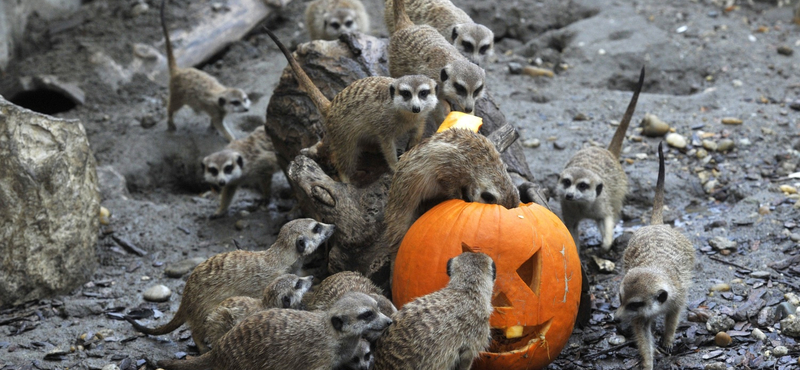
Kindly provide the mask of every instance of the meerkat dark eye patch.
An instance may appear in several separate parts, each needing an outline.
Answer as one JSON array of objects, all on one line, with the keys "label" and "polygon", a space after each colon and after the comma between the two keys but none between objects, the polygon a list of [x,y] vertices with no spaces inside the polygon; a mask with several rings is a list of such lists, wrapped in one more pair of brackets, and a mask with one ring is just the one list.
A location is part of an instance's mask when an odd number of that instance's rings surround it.
[{"label": "meerkat dark eye patch", "polygon": [[482,91],[484,86],[483,85],[479,87],[473,92],[473,97],[476,98],[480,95]]},{"label": "meerkat dark eye patch", "polygon": [[318,234],[322,231],[322,225],[318,223],[313,227],[312,231],[313,233]]},{"label": "meerkat dark eye patch", "polygon": [[570,179],[563,179],[561,182],[565,188],[569,188],[571,185],[572,184]]},{"label": "meerkat dark eye patch", "polygon": [[461,96],[465,96],[467,95],[467,91],[465,87],[462,85],[458,83],[454,83],[453,85],[456,90],[456,93]]},{"label": "meerkat dark eye patch", "polygon": [[364,360],[369,361],[371,358],[372,357],[371,352],[367,352],[364,356]]},{"label": "meerkat dark eye patch", "polygon": [[403,99],[407,101],[411,99],[413,95],[411,91],[407,90],[402,90],[401,89],[400,94],[403,98]]},{"label": "meerkat dark eye patch", "polygon": [[488,192],[482,192],[481,195],[481,199],[488,204],[495,204],[497,201],[497,199],[492,193]]},{"label": "meerkat dark eye patch", "polygon": [[454,41],[455,41],[458,36],[458,34],[457,27],[454,27],[452,31],[451,38],[451,42]]},{"label": "meerkat dark eye patch", "polygon": [[231,174],[233,170],[233,165],[229,165],[231,164],[225,166],[224,171],[227,174]]},{"label": "meerkat dark eye patch", "polygon": [[331,323],[335,330],[340,331],[342,330],[344,323],[343,319],[341,317],[337,316],[333,316],[331,319]]},{"label": "meerkat dark eye patch", "polygon": [[443,68],[440,73],[440,79],[442,82],[446,81],[449,77],[447,72],[445,68]]},{"label": "meerkat dark eye patch", "polygon": [[584,182],[582,182],[578,184],[577,187],[580,191],[585,191],[589,189],[590,185]]},{"label": "meerkat dark eye patch", "polygon": [[390,85],[389,89],[390,95],[390,99],[393,99],[395,94],[395,87]]},{"label": "meerkat dark eye patch", "polygon": [[479,53],[482,55],[485,55],[487,52],[489,48],[489,45],[484,45],[479,49]]},{"label": "meerkat dark eye patch", "polygon": [[332,22],[331,25],[332,28],[336,30],[338,30],[339,29],[341,25],[337,22]]},{"label": "meerkat dark eye patch", "polygon": [[353,25],[353,21],[349,20],[345,22],[345,26],[349,28],[350,27]]},{"label": "meerkat dark eye patch", "polygon": [[217,176],[219,172],[218,169],[214,168],[209,168],[208,170],[211,175],[213,176]]},{"label": "meerkat dark eye patch", "polygon": [[297,238],[296,242],[296,246],[297,252],[301,254],[304,253],[304,252],[306,248],[306,242],[305,237],[301,236]]},{"label": "meerkat dark eye patch", "polygon": [[418,94],[418,95],[421,99],[425,99],[430,94],[430,90],[421,90]]},{"label": "meerkat dark eye patch", "polygon": [[643,302],[631,302],[625,306],[626,308],[626,310],[633,311],[637,311],[641,308],[644,307],[645,303]]},{"label": "meerkat dark eye patch", "polygon": [[372,311],[368,311],[358,315],[358,319],[364,321],[370,321],[375,317],[375,313]]},{"label": "meerkat dark eye patch", "polygon": [[663,304],[663,303],[667,301],[668,297],[668,292],[661,290],[657,298],[659,302]]},{"label": "meerkat dark eye patch", "polygon": [[231,101],[231,104],[234,106],[240,106],[241,104],[241,102],[237,100],[233,100],[235,101]]},{"label": "meerkat dark eye patch", "polygon": [[243,168],[243,158],[241,156],[237,156],[236,163],[240,166],[238,167]]},{"label": "meerkat dark eye patch", "polygon": [[287,296],[283,296],[285,297],[282,297],[282,304],[283,308],[290,308],[291,306],[291,298]]},{"label": "meerkat dark eye patch", "polygon": [[224,97],[220,97],[218,100],[218,105],[220,106],[224,106],[226,102],[226,99]]},{"label": "meerkat dark eye patch", "polygon": [[471,42],[465,41],[462,42],[462,47],[463,47],[465,52],[470,53],[472,53],[474,50],[474,46]]},{"label": "meerkat dark eye patch", "polygon": [[596,188],[596,194],[598,197],[601,193],[603,189],[603,184],[601,183],[602,184],[598,184]]},{"label": "meerkat dark eye patch", "polygon": [[294,289],[297,290],[299,290],[303,288],[303,280],[298,280],[295,285]]}]

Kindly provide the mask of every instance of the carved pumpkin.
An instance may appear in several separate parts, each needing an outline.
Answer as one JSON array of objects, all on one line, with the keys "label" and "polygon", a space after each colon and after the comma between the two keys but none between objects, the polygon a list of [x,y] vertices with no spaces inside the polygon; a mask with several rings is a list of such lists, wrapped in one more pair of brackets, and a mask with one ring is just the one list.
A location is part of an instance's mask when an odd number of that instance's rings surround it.
[{"label": "carved pumpkin", "polygon": [[497,276],[492,301],[495,311],[491,317],[492,338],[490,347],[473,364],[474,369],[542,369],[557,357],[571,335],[578,310],[581,290],[581,267],[577,251],[571,236],[559,218],[542,206],[532,203],[509,210],[501,206],[465,202],[461,200],[449,200],[436,206],[421,216],[408,231],[401,245],[395,261],[392,290],[394,302],[398,308],[416,298],[445,287],[449,280],[446,271],[447,260],[461,253],[462,247],[485,253],[493,258],[497,267]]}]

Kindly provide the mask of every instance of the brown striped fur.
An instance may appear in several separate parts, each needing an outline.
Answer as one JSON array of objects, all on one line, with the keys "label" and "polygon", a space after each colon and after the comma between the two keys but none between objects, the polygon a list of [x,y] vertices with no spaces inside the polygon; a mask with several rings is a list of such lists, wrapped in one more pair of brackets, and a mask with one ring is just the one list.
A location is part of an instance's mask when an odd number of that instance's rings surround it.
[{"label": "brown striped fur", "polygon": [[194,269],[186,283],[182,299],[178,310],[170,322],[162,326],[152,329],[137,323],[132,319],[127,319],[138,331],[152,335],[159,335],[172,332],[186,322],[192,330],[193,339],[201,352],[206,352],[209,348],[204,342],[206,336],[206,328],[202,325],[211,310],[226,298],[238,296],[261,297],[265,286],[282,274],[289,273],[292,265],[304,256],[309,255],[333,233],[334,226],[317,222],[307,218],[290,221],[282,227],[275,243],[266,250],[255,252],[241,250],[218,254],[203,262]]},{"label": "brown striped fur", "polygon": [[309,310],[326,310],[345,294],[352,291],[364,293],[369,295],[377,301],[381,312],[389,317],[397,311],[392,302],[385,297],[383,291],[379,288],[369,279],[357,272],[347,271],[343,271],[332,275],[323,280],[310,294],[306,294],[303,298],[305,308]]},{"label": "brown striped fur", "polygon": [[692,282],[692,274],[695,258],[693,245],[683,234],[668,225],[661,224],[664,186],[664,160],[661,145],[659,143],[659,172],[656,190],[656,201],[654,205],[652,224],[636,230],[628,244],[623,257],[624,266],[627,271],[620,285],[620,306],[615,316],[619,319],[631,323],[642,360],[643,369],[649,370],[653,369],[653,342],[652,327],[657,317],[665,316],[664,331],[661,343],[668,351],[672,349],[675,333],[680,316],[686,305],[687,294]]},{"label": "brown striped fur", "polygon": [[375,346],[375,370],[455,369],[468,370],[479,352],[488,348],[490,337],[490,328],[489,319],[494,309],[491,304],[491,300],[496,272],[494,261],[487,254],[466,252],[449,260],[446,268],[451,280],[445,288],[417,299],[404,305],[393,317],[394,323],[378,340]]},{"label": "brown striped fur", "polygon": [[644,82],[644,68],[642,68],[637,87],[608,149],[590,147],[582,149],[573,156],[562,171],[556,188],[556,192],[561,204],[563,221],[573,237],[576,247],[580,247],[580,242],[578,225],[582,219],[587,218],[597,221],[602,237],[602,249],[609,250],[613,242],[613,227],[619,220],[623,202],[628,192],[628,178],[621,166],[619,157],[623,140],[636,106],[640,92]]}]

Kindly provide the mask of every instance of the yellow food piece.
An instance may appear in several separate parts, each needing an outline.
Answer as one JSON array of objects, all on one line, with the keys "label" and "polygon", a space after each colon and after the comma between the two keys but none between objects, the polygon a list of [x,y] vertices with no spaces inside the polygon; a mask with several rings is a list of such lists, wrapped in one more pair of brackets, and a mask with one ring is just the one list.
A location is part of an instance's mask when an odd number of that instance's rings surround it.
[{"label": "yellow food piece", "polygon": [[517,326],[513,326],[508,328],[507,327],[505,332],[506,338],[510,339],[522,337],[523,333],[523,327],[518,325]]},{"label": "yellow food piece", "polygon": [[463,128],[472,130],[474,132],[478,132],[483,123],[481,118],[474,115],[456,111],[452,111],[447,116],[443,122],[438,128],[437,133],[452,128]]},{"label": "yellow food piece", "polygon": [[107,225],[109,224],[110,211],[106,207],[101,207],[99,213],[100,224]]}]

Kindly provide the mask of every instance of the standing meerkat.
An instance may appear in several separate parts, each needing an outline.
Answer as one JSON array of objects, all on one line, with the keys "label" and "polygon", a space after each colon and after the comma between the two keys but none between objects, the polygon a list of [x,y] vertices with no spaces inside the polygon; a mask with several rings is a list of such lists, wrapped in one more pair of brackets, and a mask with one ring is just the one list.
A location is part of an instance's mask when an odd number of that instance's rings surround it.
[{"label": "standing meerkat", "polygon": [[462,199],[468,202],[477,202],[489,204],[498,204],[508,208],[518,207],[520,203],[519,193],[506,169],[499,153],[492,142],[484,136],[466,129],[452,128],[435,134],[402,155],[392,179],[384,216],[386,229],[373,254],[369,256],[370,264],[369,276],[373,276],[377,271],[393,262],[404,236],[415,220],[436,203],[450,199]]},{"label": "standing meerkat", "polygon": [[607,149],[592,147],[582,149],[573,156],[562,171],[556,188],[556,192],[561,204],[563,221],[573,237],[576,247],[580,247],[579,232],[578,225],[583,218],[595,219],[601,232],[603,250],[609,250],[613,242],[613,229],[619,219],[624,199],[628,192],[628,179],[620,163],[620,155],[623,141],[643,85],[645,72],[642,68],[636,89],[624,115]]},{"label": "standing meerkat", "polygon": [[168,131],[175,131],[174,115],[182,106],[187,105],[197,112],[204,112],[211,117],[211,128],[215,128],[230,142],[236,139],[225,125],[225,116],[232,112],[248,112],[251,102],[246,94],[242,89],[225,87],[214,78],[206,73],[194,68],[178,68],[165,20],[165,8],[166,0],[162,0],[161,7],[161,19],[162,29],[164,34],[169,73],[169,96],[167,108],[168,120]]},{"label": "standing meerkat", "polygon": [[361,342],[361,338],[374,341],[393,321],[378,310],[376,301],[363,293],[352,292],[342,297],[329,311],[309,311],[274,309],[259,312],[248,317],[219,339],[215,348],[201,356],[185,360],[173,360],[159,361],[158,366],[170,370],[191,370],[211,368],[217,370],[235,369],[242,370],[287,370],[312,369],[316,370],[333,369],[349,361]]},{"label": "standing meerkat", "polygon": [[661,342],[664,348],[671,351],[680,316],[686,305],[687,293],[691,285],[695,257],[694,246],[684,235],[668,225],[663,224],[662,212],[664,201],[664,185],[665,169],[662,145],[659,143],[659,170],[654,202],[653,213],[650,226],[645,226],[635,231],[623,255],[624,266],[627,271],[620,285],[620,306],[615,315],[620,320],[631,323],[642,360],[644,370],[653,370],[653,342],[652,327],[655,320],[661,316],[665,316],[664,331]]},{"label": "standing meerkat", "polygon": [[391,34],[389,44],[389,70],[391,76],[396,77],[419,73],[437,81],[439,88],[437,94],[441,104],[434,117],[437,122],[442,122],[449,109],[470,113],[474,110],[476,100],[483,96],[485,84],[485,70],[468,60],[433,27],[426,25],[415,25],[405,12],[404,0],[400,0],[393,3],[395,31]]},{"label": "standing meerkat", "polygon": [[260,299],[242,296],[231,297],[224,300],[213,309],[203,323],[207,333],[205,343],[212,348],[219,338],[244,319],[257,312],[272,308],[299,309],[304,296],[309,290],[312,284],[313,276],[309,276],[301,278],[294,274],[282,274],[265,288]]},{"label": "standing meerkat", "polygon": [[490,328],[489,319],[494,310],[491,300],[496,274],[495,263],[487,254],[465,252],[447,261],[447,271],[450,280],[447,286],[440,290],[416,299],[406,304],[393,316],[394,322],[378,340],[375,346],[375,370],[453,369],[468,370],[479,352],[487,348],[490,342]]},{"label": "standing meerkat", "polygon": [[[424,24],[435,28],[443,37],[451,42],[462,55],[477,65],[485,64],[494,54],[494,34],[488,27],[474,22],[464,11],[457,7],[449,0],[404,0],[406,13],[411,21],[416,24]],[[393,8],[394,4],[393,0],[386,0],[384,15],[386,25],[390,35],[394,33],[395,23]]]},{"label": "standing meerkat", "polygon": [[207,156],[202,161],[205,182],[221,186],[220,203],[212,218],[221,217],[225,215],[239,186],[252,186],[261,191],[263,201],[269,202],[273,174],[280,170],[274,148],[263,126],[259,126],[255,131],[243,139],[233,141],[227,145],[225,149]]},{"label": "standing meerkat", "polygon": [[370,342],[362,338],[359,342],[349,360],[338,367],[334,370],[369,370],[373,368],[374,358],[372,354]]},{"label": "standing meerkat", "polygon": [[346,33],[360,32],[369,34],[370,30],[370,21],[369,16],[365,10],[364,6],[360,0],[314,0],[309,3],[305,12],[305,23],[311,39],[333,40],[338,39],[339,35]]},{"label": "standing meerkat", "polygon": [[207,352],[209,347],[205,345],[206,328],[202,325],[210,312],[221,302],[227,298],[236,296],[261,297],[264,287],[276,279],[279,275],[289,273],[293,264],[303,257],[312,253],[325,241],[330,237],[334,230],[334,225],[319,223],[312,219],[305,218],[291,221],[282,227],[275,243],[266,250],[255,252],[239,250],[215,255],[196,267],[186,282],[182,299],[178,310],[170,322],[162,326],[151,329],[137,323],[132,318],[126,318],[136,330],[151,335],[162,335],[173,331],[186,322],[192,330],[192,336],[200,352]]},{"label": "standing meerkat", "polygon": [[344,271],[332,275],[323,280],[311,293],[307,294],[303,297],[303,302],[306,309],[311,310],[326,310],[345,294],[352,291],[364,293],[370,296],[376,300],[382,313],[389,317],[397,311],[392,302],[384,296],[384,292],[379,288],[369,279],[357,272],[348,271]]},{"label": "standing meerkat", "polygon": [[289,51],[268,28],[266,31],[286,57],[302,89],[306,91],[311,99],[320,111],[325,129],[325,142],[329,148],[341,182],[348,183],[351,175],[355,172],[361,143],[365,141],[374,141],[379,144],[383,155],[390,168],[394,170],[397,163],[396,140],[405,133],[414,132],[408,144],[409,149],[421,141],[427,116],[437,105],[436,93],[437,85],[433,79],[418,74],[409,74],[396,79],[387,77],[373,76],[355,81],[340,92],[330,101],[326,98],[305,73]]}]

